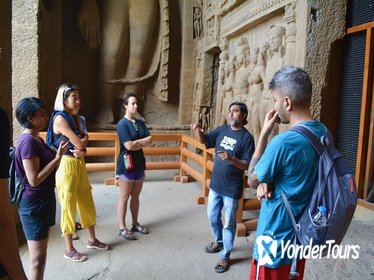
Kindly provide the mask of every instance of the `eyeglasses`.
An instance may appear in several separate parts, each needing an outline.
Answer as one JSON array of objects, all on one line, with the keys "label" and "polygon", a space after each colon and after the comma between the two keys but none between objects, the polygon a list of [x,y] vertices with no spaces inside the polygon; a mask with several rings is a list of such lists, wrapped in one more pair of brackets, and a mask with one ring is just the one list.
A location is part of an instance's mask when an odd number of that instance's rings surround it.
[{"label": "eyeglasses", "polygon": [[132,121],[133,125],[136,131],[138,131],[138,126],[135,119],[133,120]]}]

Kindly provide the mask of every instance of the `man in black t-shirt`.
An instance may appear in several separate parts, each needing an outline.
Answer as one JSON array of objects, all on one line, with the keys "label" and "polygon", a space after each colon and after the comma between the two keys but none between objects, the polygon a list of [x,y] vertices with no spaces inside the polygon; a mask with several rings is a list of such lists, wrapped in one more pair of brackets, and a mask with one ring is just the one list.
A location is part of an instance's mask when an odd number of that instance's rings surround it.
[{"label": "man in black t-shirt", "polygon": [[[200,124],[192,124],[192,128],[196,131],[200,142],[205,144],[206,148],[215,148],[215,156],[207,207],[207,212],[211,225],[211,230],[215,241],[205,247],[205,252],[210,253],[219,253],[220,260],[215,267],[215,272],[220,273],[224,272],[229,268],[231,251],[233,246],[236,229],[236,214],[241,196],[243,191],[243,179],[244,171],[246,170],[254,152],[254,141],[253,137],[244,126],[247,122],[248,111],[246,105],[240,102],[232,102],[229,107],[228,124],[218,127],[209,133],[205,133]],[[222,209],[224,213],[224,225],[222,222]]]},{"label": "man in black t-shirt", "polygon": [[17,241],[16,227],[15,227],[13,210],[9,204],[8,185],[9,152],[10,134],[9,120],[5,112],[0,107],[0,127],[2,131],[0,139],[0,230],[0,278],[4,277],[7,272],[11,279],[26,279],[26,277],[21,263]]}]

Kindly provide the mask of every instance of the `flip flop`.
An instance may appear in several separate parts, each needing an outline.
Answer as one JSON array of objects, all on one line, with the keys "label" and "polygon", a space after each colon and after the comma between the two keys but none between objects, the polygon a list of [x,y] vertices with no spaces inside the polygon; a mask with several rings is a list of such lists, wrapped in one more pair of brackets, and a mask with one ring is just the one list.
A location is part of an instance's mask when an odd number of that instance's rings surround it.
[{"label": "flip flop", "polygon": [[204,249],[205,252],[208,253],[216,253],[221,251],[223,247],[218,244],[214,242],[212,242],[208,244]]},{"label": "flip flop", "polygon": [[226,260],[227,264],[225,265],[218,263],[217,264],[214,269],[215,269],[215,272],[220,273],[222,273],[228,270],[229,268],[229,262],[227,261]]}]

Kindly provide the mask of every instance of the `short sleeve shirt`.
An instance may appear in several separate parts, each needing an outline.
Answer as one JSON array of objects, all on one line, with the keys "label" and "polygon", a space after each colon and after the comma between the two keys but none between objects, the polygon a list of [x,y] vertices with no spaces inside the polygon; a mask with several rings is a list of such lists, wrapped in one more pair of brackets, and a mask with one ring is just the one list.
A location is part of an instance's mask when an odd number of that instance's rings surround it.
[{"label": "short sleeve shirt", "polygon": [[243,160],[249,163],[254,152],[254,141],[253,137],[245,127],[239,130],[232,130],[229,124],[218,127],[205,135],[205,142],[206,148],[215,148],[216,156],[215,156],[210,188],[222,195],[237,199],[241,199],[243,188],[243,179],[244,171],[240,169],[230,161],[226,160],[221,160],[217,153],[218,151],[223,150],[239,160]]},{"label": "short sleeve shirt", "polygon": [[[127,150],[123,144],[129,141],[133,141],[144,138],[150,136],[150,133],[147,128],[145,124],[142,120],[137,119],[136,118],[134,122],[126,118],[122,118],[117,125],[117,132],[120,144],[120,152],[119,156],[117,160],[117,168],[116,175],[127,174],[133,172],[139,172],[145,170],[145,159],[144,154],[142,149],[134,151]],[[134,167],[131,171],[126,170],[124,162],[124,157],[127,152],[131,155]]]},{"label": "short sleeve shirt", "polygon": [[9,120],[6,113],[5,112],[1,107],[0,109],[0,126],[2,130],[2,135],[0,138],[0,179],[4,179],[9,177],[9,171],[8,173],[9,165],[9,153],[10,135],[10,131]]},{"label": "short sleeve shirt", "polygon": [[[26,175],[25,170],[23,166],[22,160],[25,159],[35,158],[35,157],[39,158],[40,165],[39,170],[42,170],[48,163],[54,159],[55,153],[48,145],[44,143],[43,139],[39,137],[35,138],[31,135],[26,133],[22,133],[19,137],[17,142],[15,160],[16,173],[19,178],[24,178]],[[54,190],[55,184],[55,171],[50,173],[48,177],[36,187],[32,187],[28,182],[25,185],[25,189],[22,197],[28,199],[34,199],[42,197]]]},{"label": "short sleeve shirt", "polygon": [[[256,234],[257,237],[262,236],[269,236],[277,241],[277,253],[270,263],[265,264],[265,267],[276,268],[284,264],[288,264],[293,261],[285,256],[281,258],[281,242],[293,241],[294,233],[292,222],[288,214],[281,196],[281,192],[284,192],[290,204],[291,208],[296,220],[298,219],[310,200],[318,169],[318,156],[315,150],[309,141],[302,135],[295,131],[287,130],[273,138],[268,145],[255,168],[255,172],[257,177],[260,182],[269,183],[273,183],[274,187],[273,196],[268,200],[262,199],[260,214]],[[325,134],[324,128],[319,121],[309,121],[301,123],[313,131],[319,137]],[[253,256],[257,261],[259,258],[259,249],[257,243],[255,243]]]}]

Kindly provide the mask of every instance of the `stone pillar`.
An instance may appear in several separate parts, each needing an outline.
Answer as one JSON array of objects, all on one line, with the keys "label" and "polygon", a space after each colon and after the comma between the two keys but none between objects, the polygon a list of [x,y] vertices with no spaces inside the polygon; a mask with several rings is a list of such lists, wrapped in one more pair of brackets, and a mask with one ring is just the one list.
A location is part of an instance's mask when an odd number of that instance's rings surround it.
[{"label": "stone pillar", "polygon": [[179,118],[179,123],[183,125],[191,123],[191,115],[193,104],[193,86],[194,84],[195,72],[196,54],[193,36],[193,6],[194,0],[187,0],[183,2],[182,30],[182,55],[181,70],[180,93],[179,110],[178,114]]},{"label": "stone pillar", "polygon": [[[12,97],[13,117],[15,114],[15,107],[18,100],[26,96],[34,96],[38,97],[38,75],[39,71],[38,56],[38,5],[39,1],[35,0],[13,0],[12,3]],[[13,139],[16,139],[22,130],[15,117],[13,119]]]},{"label": "stone pillar", "polygon": [[[306,31],[305,67],[311,76],[313,86],[313,90],[311,110],[314,118],[320,118],[322,96],[321,93],[326,86],[327,81],[326,81],[329,58],[331,51],[332,45],[336,40],[344,37],[345,33],[345,9],[347,4],[347,0],[337,1],[330,1],[316,0],[311,2],[307,1],[308,6],[305,10],[309,12],[307,15],[309,19],[308,21],[309,25]],[[298,12],[295,13],[298,17]]]}]

